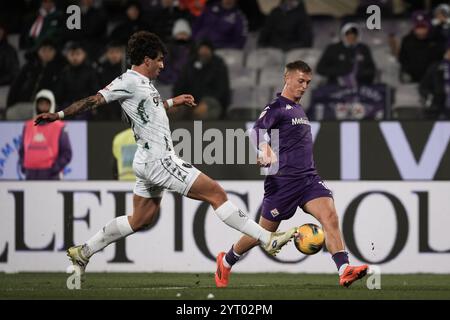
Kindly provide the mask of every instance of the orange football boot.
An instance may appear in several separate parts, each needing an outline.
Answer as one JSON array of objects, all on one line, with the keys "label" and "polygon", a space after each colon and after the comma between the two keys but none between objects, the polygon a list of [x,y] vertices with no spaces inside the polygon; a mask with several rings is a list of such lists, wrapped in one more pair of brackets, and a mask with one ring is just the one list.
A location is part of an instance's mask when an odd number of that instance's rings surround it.
[{"label": "orange football boot", "polygon": [[354,266],[352,266],[348,265],[345,269],[343,274],[340,276],[340,280],[339,283],[341,286],[348,287],[355,281],[364,277],[367,273],[368,269],[368,265]]},{"label": "orange football boot", "polygon": [[226,252],[220,252],[217,257],[216,259],[217,269],[215,273],[215,279],[216,287],[221,288],[227,287],[228,286],[229,276],[231,272],[231,268],[226,268],[223,264],[223,260],[225,256]]}]

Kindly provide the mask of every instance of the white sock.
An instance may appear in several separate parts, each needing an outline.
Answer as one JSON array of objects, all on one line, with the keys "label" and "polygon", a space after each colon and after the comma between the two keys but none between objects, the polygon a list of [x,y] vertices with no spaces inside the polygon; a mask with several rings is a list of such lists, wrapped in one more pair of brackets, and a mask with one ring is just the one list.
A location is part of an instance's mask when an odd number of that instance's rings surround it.
[{"label": "white sock", "polygon": [[101,250],[111,243],[114,242],[131,234],[134,233],[130,225],[128,220],[128,216],[124,215],[114,219],[107,224],[97,233],[86,242],[87,252],[82,253],[86,253],[88,258],[97,252]]},{"label": "white sock", "polygon": [[230,201],[226,201],[215,211],[218,217],[225,223],[229,226],[251,237],[261,241],[262,244],[265,245],[270,241],[270,237],[271,233],[263,228],[258,224],[254,221],[248,218],[248,216],[244,213]]},{"label": "white sock", "polygon": [[338,271],[339,276],[341,276],[344,272],[346,268],[349,264],[346,263],[342,265],[341,266]]}]

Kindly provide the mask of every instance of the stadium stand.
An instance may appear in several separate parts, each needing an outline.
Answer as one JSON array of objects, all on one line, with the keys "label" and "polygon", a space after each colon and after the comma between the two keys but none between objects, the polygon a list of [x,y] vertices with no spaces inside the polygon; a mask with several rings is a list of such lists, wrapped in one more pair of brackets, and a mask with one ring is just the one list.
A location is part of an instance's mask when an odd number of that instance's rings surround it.
[{"label": "stadium stand", "polygon": [[[243,49],[217,49],[215,53],[224,60],[228,68],[230,83],[233,95],[237,101],[233,106],[245,104],[245,100],[240,100],[239,88],[252,88],[252,92],[261,92],[268,87],[271,95],[275,89],[280,89],[282,73],[285,63],[298,59],[302,59],[310,65],[315,73],[310,87],[315,88],[321,85],[324,79],[319,76],[315,71],[318,60],[326,46],[339,40],[339,30],[343,23],[350,21],[356,22],[361,28],[361,37],[372,51],[377,70],[376,83],[383,83],[394,89],[395,104],[391,107],[393,116],[400,116],[406,112],[408,116],[421,117],[421,112],[415,112],[423,108],[418,94],[414,92],[415,86],[403,85],[400,79],[400,65],[397,57],[400,40],[411,31],[412,25],[410,16],[412,12],[396,10],[383,17],[381,30],[371,30],[367,29],[364,15],[355,11],[355,15],[337,14],[331,11],[323,11],[324,7],[316,8],[317,3],[304,1],[312,22],[314,39],[312,48],[292,49],[284,52],[279,48],[258,48],[259,29],[253,29],[247,35],[247,39]],[[126,4],[120,1],[104,1],[95,5],[108,13],[108,35],[115,28],[126,10]],[[15,30],[8,35],[10,45],[17,49],[21,68],[27,61],[29,55],[26,51],[20,48],[20,41],[19,30]],[[0,108],[4,114],[5,102],[9,87],[1,87],[0,92]],[[173,87],[159,83],[158,88],[163,96],[169,96]],[[144,6],[143,10],[147,13],[155,9],[157,0],[152,5]],[[306,95],[301,101],[306,110],[309,106],[309,99]],[[259,4],[263,13],[267,16],[269,9],[265,10]],[[249,106],[256,100],[247,98]],[[34,8],[29,8],[30,13],[36,12]],[[98,65],[98,61],[91,61],[94,65]],[[434,9],[430,7],[429,13]]]}]

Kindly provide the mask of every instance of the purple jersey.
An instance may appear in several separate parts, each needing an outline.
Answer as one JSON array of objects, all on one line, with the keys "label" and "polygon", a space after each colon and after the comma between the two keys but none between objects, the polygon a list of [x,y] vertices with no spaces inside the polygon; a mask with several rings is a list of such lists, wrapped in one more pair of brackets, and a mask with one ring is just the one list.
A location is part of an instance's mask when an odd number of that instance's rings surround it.
[{"label": "purple jersey", "polygon": [[[304,208],[305,204],[314,199],[322,197],[332,197],[332,193],[325,185],[317,173],[313,158],[313,144],[310,124],[301,106],[277,93],[277,98],[265,108],[260,117],[256,122],[253,128],[252,138],[257,140],[258,145],[264,141],[263,135],[265,130],[271,139],[271,146],[278,157],[278,172],[266,177],[264,187],[265,191],[261,214],[265,218],[272,221],[288,220],[295,213],[298,207]],[[275,145],[276,141],[275,132],[276,128],[278,132],[278,149]]]},{"label": "purple jersey", "polygon": [[[302,178],[308,176],[317,174],[313,158],[313,143],[310,124],[302,107],[294,102],[277,93],[277,98],[265,108],[260,117],[255,123],[253,128],[258,135],[258,144],[264,141],[261,133],[266,131],[271,138],[272,143],[272,147],[277,154],[279,163],[278,171],[275,175],[266,177],[267,179],[287,177],[285,178]],[[273,144],[274,140],[273,133],[273,129],[278,129],[278,148]]]}]

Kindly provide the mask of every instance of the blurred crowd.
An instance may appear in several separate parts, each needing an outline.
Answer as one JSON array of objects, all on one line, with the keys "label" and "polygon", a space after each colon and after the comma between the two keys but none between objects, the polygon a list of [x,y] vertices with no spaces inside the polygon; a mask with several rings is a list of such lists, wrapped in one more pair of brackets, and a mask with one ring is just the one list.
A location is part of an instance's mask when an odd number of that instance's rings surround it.
[{"label": "blurred crowd", "polygon": [[[35,97],[44,88],[54,94],[56,112],[62,110],[74,101],[94,94],[130,67],[126,59],[125,50],[128,37],[138,30],[147,30],[158,34],[167,45],[168,53],[165,59],[165,68],[155,84],[164,99],[183,93],[192,93],[199,104],[195,109],[185,108],[169,115],[173,120],[201,119],[205,120],[238,119],[255,116],[283,85],[283,66],[294,59],[306,60],[314,70],[315,79],[311,85],[313,89],[325,84],[332,84],[348,88],[383,83],[393,89],[394,95],[389,102],[393,117],[401,118],[402,110],[419,118],[434,119],[450,119],[450,5],[441,1],[403,1],[389,0],[367,1],[347,1],[353,4],[352,8],[344,8],[341,15],[321,11],[321,0],[310,1],[306,0],[175,0],[105,1],[83,0],[78,1],[31,0],[27,1],[5,1],[0,16],[0,112],[2,118],[10,120],[26,120],[36,113]],[[121,120],[121,108],[116,104],[81,115],[77,119],[96,121]],[[366,7],[375,3],[381,7],[381,30],[368,30],[366,26]],[[81,9],[81,29],[69,29],[66,23],[71,14],[65,8],[76,3]],[[305,96],[301,103],[309,108],[309,97]],[[337,10],[341,1],[336,1],[333,10]]]}]

